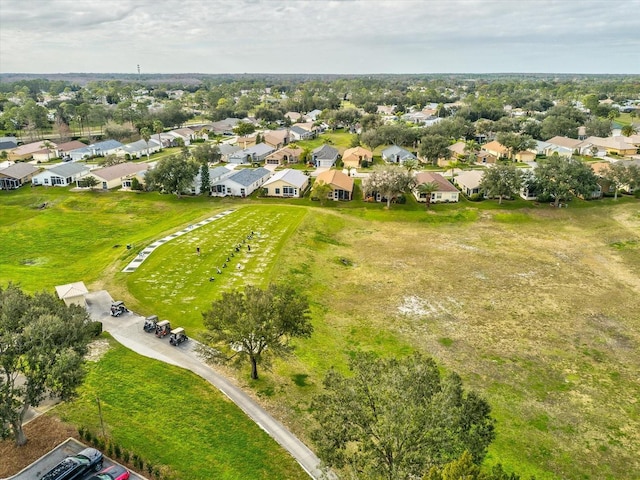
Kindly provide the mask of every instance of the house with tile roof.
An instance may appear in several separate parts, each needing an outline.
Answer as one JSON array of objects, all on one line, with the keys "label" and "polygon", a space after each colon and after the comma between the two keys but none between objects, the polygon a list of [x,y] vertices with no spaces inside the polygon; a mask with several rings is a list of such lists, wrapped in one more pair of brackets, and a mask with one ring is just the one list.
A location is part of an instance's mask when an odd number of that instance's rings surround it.
[{"label": "house with tile roof", "polygon": [[359,168],[362,164],[363,161],[370,164],[373,159],[373,152],[367,149],[360,146],[349,148],[350,149],[345,150],[342,156],[342,161],[345,168]]},{"label": "house with tile roof", "polygon": [[290,169],[286,169],[277,172],[266,182],[263,185],[263,195],[267,196],[282,197],[293,197],[298,198],[302,197],[309,184],[309,177],[298,170]]},{"label": "house with tile roof", "polygon": [[85,146],[85,147],[69,151],[68,154],[72,161],[77,161],[92,157],[102,157],[113,154],[116,154],[119,148],[120,148],[124,145],[120,142],[115,140],[110,139]]},{"label": "house with tile roof", "polygon": [[454,178],[454,182],[461,190],[466,196],[469,196],[481,193],[480,186],[481,181],[484,175],[484,171],[480,170],[472,170],[468,171],[464,171],[455,177]]},{"label": "house with tile roof", "polygon": [[290,141],[290,135],[288,129],[281,129],[277,130],[272,130],[265,132],[263,138],[264,138],[263,142],[276,150],[282,148],[287,145]]},{"label": "house with tile roof", "polygon": [[40,140],[38,141],[29,143],[21,145],[9,151],[8,156],[8,160],[13,161],[18,161],[29,160],[33,158],[34,153],[44,151],[46,151],[44,141]]},{"label": "house with tile roof", "polygon": [[438,189],[430,194],[430,203],[444,203],[459,202],[459,190],[440,174],[431,172],[419,172],[415,177],[415,186],[412,191],[414,196],[418,202],[426,202],[426,194],[419,191],[419,186],[428,183],[433,183],[438,185]]},{"label": "house with tile roof", "polygon": [[303,149],[294,144],[291,144],[274,152],[268,155],[265,159],[265,163],[268,165],[285,165],[294,163],[298,163],[301,161],[301,157],[303,153]]},{"label": "house with tile roof", "polygon": [[347,201],[352,199],[354,186],[354,179],[338,170],[327,170],[318,174],[315,180],[316,183],[322,182],[331,186],[331,192],[329,192],[327,198],[334,201],[345,200]]}]

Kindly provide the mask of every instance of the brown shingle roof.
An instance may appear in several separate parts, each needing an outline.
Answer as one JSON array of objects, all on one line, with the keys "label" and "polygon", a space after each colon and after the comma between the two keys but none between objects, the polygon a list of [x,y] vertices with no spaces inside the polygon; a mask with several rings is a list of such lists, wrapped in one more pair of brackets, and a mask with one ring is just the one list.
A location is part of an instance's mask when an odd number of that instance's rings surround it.
[{"label": "brown shingle roof", "polygon": [[438,191],[445,192],[458,192],[457,188],[454,186],[440,174],[429,172],[421,172],[416,175],[416,184],[418,185],[428,183],[436,183],[439,187]]},{"label": "brown shingle roof", "polygon": [[150,166],[146,163],[123,163],[99,169],[92,171],[91,174],[99,177],[104,180],[108,181],[134,174],[142,171],[146,171]]}]

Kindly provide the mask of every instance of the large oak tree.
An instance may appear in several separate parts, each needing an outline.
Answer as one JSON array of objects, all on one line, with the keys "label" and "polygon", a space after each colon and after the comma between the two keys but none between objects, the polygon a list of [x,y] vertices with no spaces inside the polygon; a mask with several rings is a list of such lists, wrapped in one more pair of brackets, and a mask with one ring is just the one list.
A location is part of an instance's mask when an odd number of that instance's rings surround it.
[{"label": "large oak tree", "polygon": [[241,360],[249,360],[251,367],[251,379],[258,379],[258,364],[269,360],[265,356],[281,356],[289,354],[293,348],[290,343],[290,338],[309,337],[313,330],[309,313],[309,305],[307,299],[295,291],[292,287],[272,284],[264,290],[254,286],[246,286],[244,292],[236,291],[223,293],[222,297],[212,303],[211,309],[203,313],[204,325],[208,330],[205,335],[207,347],[202,352],[210,359],[216,361]]},{"label": "large oak tree", "polygon": [[71,398],[84,378],[83,360],[91,335],[89,316],[85,309],[74,305],[67,307],[52,295],[44,292],[30,296],[13,283],[4,288],[0,288],[0,433],[2,438],[12,435],[19,446],[28,442],[21,425],[29,408],[38,406],[46,397],[56,397],[65,400]]}]

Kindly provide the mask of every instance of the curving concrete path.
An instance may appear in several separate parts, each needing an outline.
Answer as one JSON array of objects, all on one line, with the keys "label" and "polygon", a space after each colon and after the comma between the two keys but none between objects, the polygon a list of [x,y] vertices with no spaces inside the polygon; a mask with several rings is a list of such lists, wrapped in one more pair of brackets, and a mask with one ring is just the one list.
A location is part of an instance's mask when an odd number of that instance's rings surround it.
[{"label": "curving concrete path", "polygon": [[92,319],[103,323],[103,329],[111,334],[117,341],[139,354],[187,369],[197,374],[215,386],[232,401],[294,457],[312,479],[336,479],[332,472],[328,475],[319,468],[320,461],[312,451],[242,390],[207,365],[195,352],[196,341],[191,339],[177,347],[170,346],[167,338],[158,340],[153,333],[147,333],[143,331],[144,318],[131,312],[115,318],[109,315],[112,298],[106,290],[86,294],[87,307]]},{"label": "curving concrete path", "polygon": [[155,249],[167,242],[186,234],[198,228],[208,224],[233,212],[235,210],[226,210],[214,216],[210,217],[195,224],[187,226],[186,228],[155,241],[138,253],[138,254],[122,271],[126,273],[134,272]]}]

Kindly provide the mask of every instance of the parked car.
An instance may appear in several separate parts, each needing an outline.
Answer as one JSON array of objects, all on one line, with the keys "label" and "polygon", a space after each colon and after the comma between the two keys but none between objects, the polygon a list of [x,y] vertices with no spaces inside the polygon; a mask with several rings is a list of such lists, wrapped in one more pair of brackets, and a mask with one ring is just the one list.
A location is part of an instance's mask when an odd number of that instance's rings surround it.
[{"label": "parked car", "polygon": [[75,480],[83,477],[92,470],[97,472],[103,467],[103,454],[99,451],[93,448],[86,448],[76,455],[68,456],[48,472],[43,475],[40,480]]},{"label": "parked car", "polygon": [[105,468],[93,476],[88,479],[91,480],[126,480],[130,478],[130,472],[125,468],[119,465],[113,465]]}]

